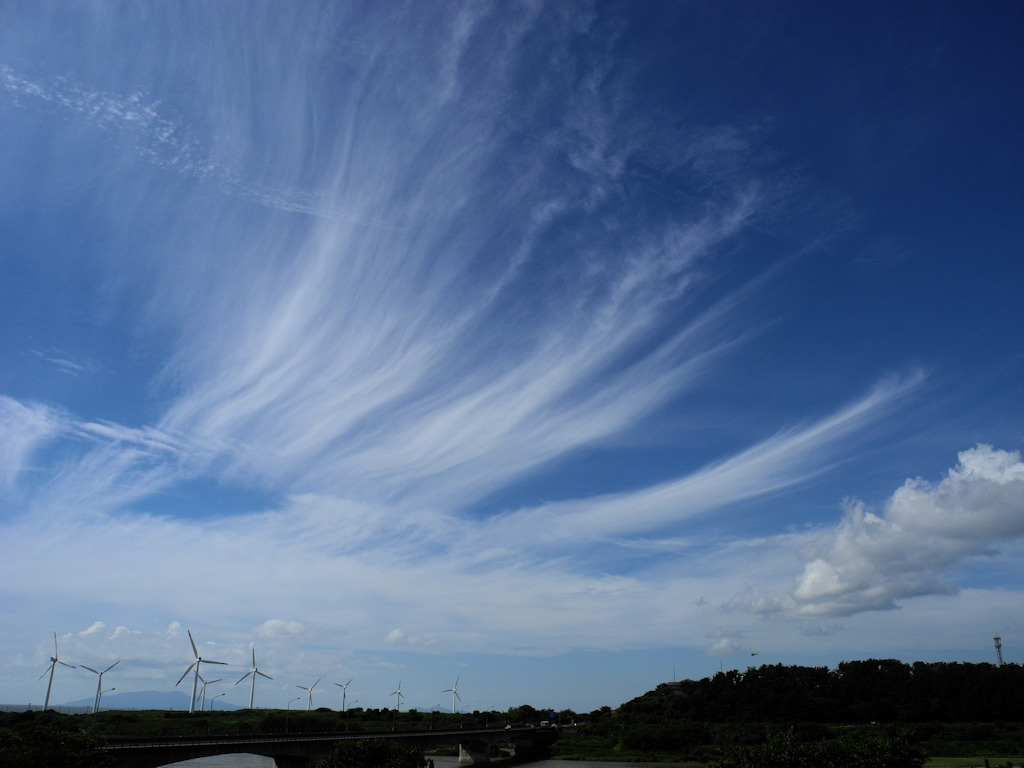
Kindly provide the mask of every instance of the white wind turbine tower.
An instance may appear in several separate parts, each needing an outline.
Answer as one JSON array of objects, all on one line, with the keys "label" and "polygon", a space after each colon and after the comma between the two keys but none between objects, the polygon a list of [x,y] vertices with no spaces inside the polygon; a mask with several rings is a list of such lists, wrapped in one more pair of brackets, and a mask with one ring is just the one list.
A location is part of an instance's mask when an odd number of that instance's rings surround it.
[{"label": "white wind turbine tower", "polygon": [[336,686],[342,687],[343,691],[343,704],[342,713],[345,713],[346,709],[347,688],[353,680],[351,678],[346,684],[335,683]]},{"label": "white wind turbine tower", "polygon": [[397,707],[397,712],[400,713],[401,701],[404,696],[401,690],[401,682],[400,680],[397,690],[392,692],[388,695],[396,695]]},{"label": "white wind turbine tower", "polygon": [[221,681],[223,679],[216,679],[208,681],[201,677],[199,678],[202,682],[201,702],[200,709],[201,712],[205,710],[205,693],[207,685]]},{"label": "white wind turbine tower", "polygon": [[94,701],[93,714],[97,713],[99,710],[100,699],[102,692],[102,676],[111,669],[118,664],[120,660],[119,659],[102,671],[99,671],[83,664],[81,666],[85,669],[93,672],[98,675],[98,682],[97,689]]},{"label": "white wind turbine tower", "polygon": [[194,678],[189,713],[193,714],[200,673],[200,667],[202,663],[226,665],[228,662],[215,661],[202,658],[199,654],[195,643],[189,629],[188,633],[191,645],[194,653],[195,659],[179,679],[175,685],[176,687],[194,668]]},{"label": "white wind turbine tower", "polygon": [[322,678],[318,678],[318,679],[313,685],[308,687],[298,685],[296,686],[304,690],[307,690],[308,694],[307,711],[310,711],[312,707],[312,700],[313,690]]},{"label": "white wind turbine tower", "polygon": [[49,680],[44,705],[44,710],[49,709],[49,702],[55,668],[57,664],[61,664],[70,668],[75,668],[75,666],[66,663],[60,660],[57,645],[57,635],[55,631],[54,636],[55,653],[50,659],[50,665],[39,678],[41,680],[49,671]]},{"label": "white wind turbine tower", "polygon": [[457,687],[460,677],[457,677],[456,681],[452,688],[448,689],[443,689],[445,690],[441,692],[453,692],[452,707],[452,713],[455,714],[456,712],[456,700],[461,701],[461,698],[458,694]]},{"label": "white wind turbine tower", "polygon": [[252,651],[252,669],[234,684],[237,685],[246,679],[246,677],[252,676],[252,680],[249,703],[249,710],[253,709],[254,693],[256,678],[257,676],[261,676],[267,679],[273,679],[258,669],[255,658],[255,651],[253,646]]}]

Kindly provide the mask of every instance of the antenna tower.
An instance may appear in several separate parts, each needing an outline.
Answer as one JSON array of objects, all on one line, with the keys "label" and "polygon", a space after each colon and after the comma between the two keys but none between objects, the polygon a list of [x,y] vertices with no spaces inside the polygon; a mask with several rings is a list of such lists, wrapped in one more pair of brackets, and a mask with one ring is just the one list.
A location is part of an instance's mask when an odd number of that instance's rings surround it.
[{"label": "antenna tower", "polygon": [[1000,636],[996,636],[993,638],[997,657],[997,666],[1003,666],[1003,661],[1001,649],[1001,640]]}]

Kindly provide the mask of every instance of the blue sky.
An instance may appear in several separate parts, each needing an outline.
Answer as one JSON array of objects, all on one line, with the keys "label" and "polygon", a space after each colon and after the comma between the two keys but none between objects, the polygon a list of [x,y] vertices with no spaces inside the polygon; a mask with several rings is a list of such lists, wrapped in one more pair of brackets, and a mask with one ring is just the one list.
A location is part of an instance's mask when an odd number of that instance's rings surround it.
[{"label": "blue sky", "polygon": [[[1024,356],[1021,149],[1024,10],[1018,3],[303,3],[12,3],[0,8],[0,557],[0,699],[41,704],[54,631],[67,662],[105,668],[117,690],[170,690],[191,659],[189,628],[207,655],[248,671],[253,645],[262,671],[257,706],[284,706],[302,686],[324,678],[316,704],[340,708],[340,681],[360,706],[385,707],[400,680],[408,707],[446,707],[456,677],[465,709],[616,706],[664,681],[761,663],[832,665],[847,659],[994,661],[991,636],[1002,634],[1006,659],[1021,662],[1024,639]],[[91,697],[92,674],[60,668],[53,701]],[[246,703],[241,685],[226,700]]]}]

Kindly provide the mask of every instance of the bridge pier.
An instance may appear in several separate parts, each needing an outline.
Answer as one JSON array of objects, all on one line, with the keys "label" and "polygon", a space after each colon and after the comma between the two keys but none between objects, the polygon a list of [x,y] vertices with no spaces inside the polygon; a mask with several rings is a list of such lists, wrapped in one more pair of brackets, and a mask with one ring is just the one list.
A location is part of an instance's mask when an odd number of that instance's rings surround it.
[{"label": "bridge pier", "polygon": [[491,746],[489,742],[481,741],[471,741],[465,740],[459,743],[459,754],[458,765],[462,766],[479,765],[484,765],[489,764],[490,758]]},{"label": "bridge pier", "polygon": [[275,764],[277,768],[306,768],[312,760],[310,758],[295,756],[287,756],[279,755],[274,758]]}]

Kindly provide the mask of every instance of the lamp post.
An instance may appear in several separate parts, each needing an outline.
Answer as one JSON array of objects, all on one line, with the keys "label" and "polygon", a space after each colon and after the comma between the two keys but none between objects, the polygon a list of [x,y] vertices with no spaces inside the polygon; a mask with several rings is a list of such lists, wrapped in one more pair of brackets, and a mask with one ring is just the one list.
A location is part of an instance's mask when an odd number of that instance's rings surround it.
[{"label": "lamp post", "polygon": [[99,712],[100,706],[100,701],[103,694],[117,689],[113,687],[99,692],[96,697],[96,703],[94,709],[94,713]]},{"label": "lamp post", "polygon": [[211,702],[210,711],[213,711],[214,707],[214,703],[217,697],[218,698],[226,695],[226,691],[225,693],[218,694],[211,699]]}]

